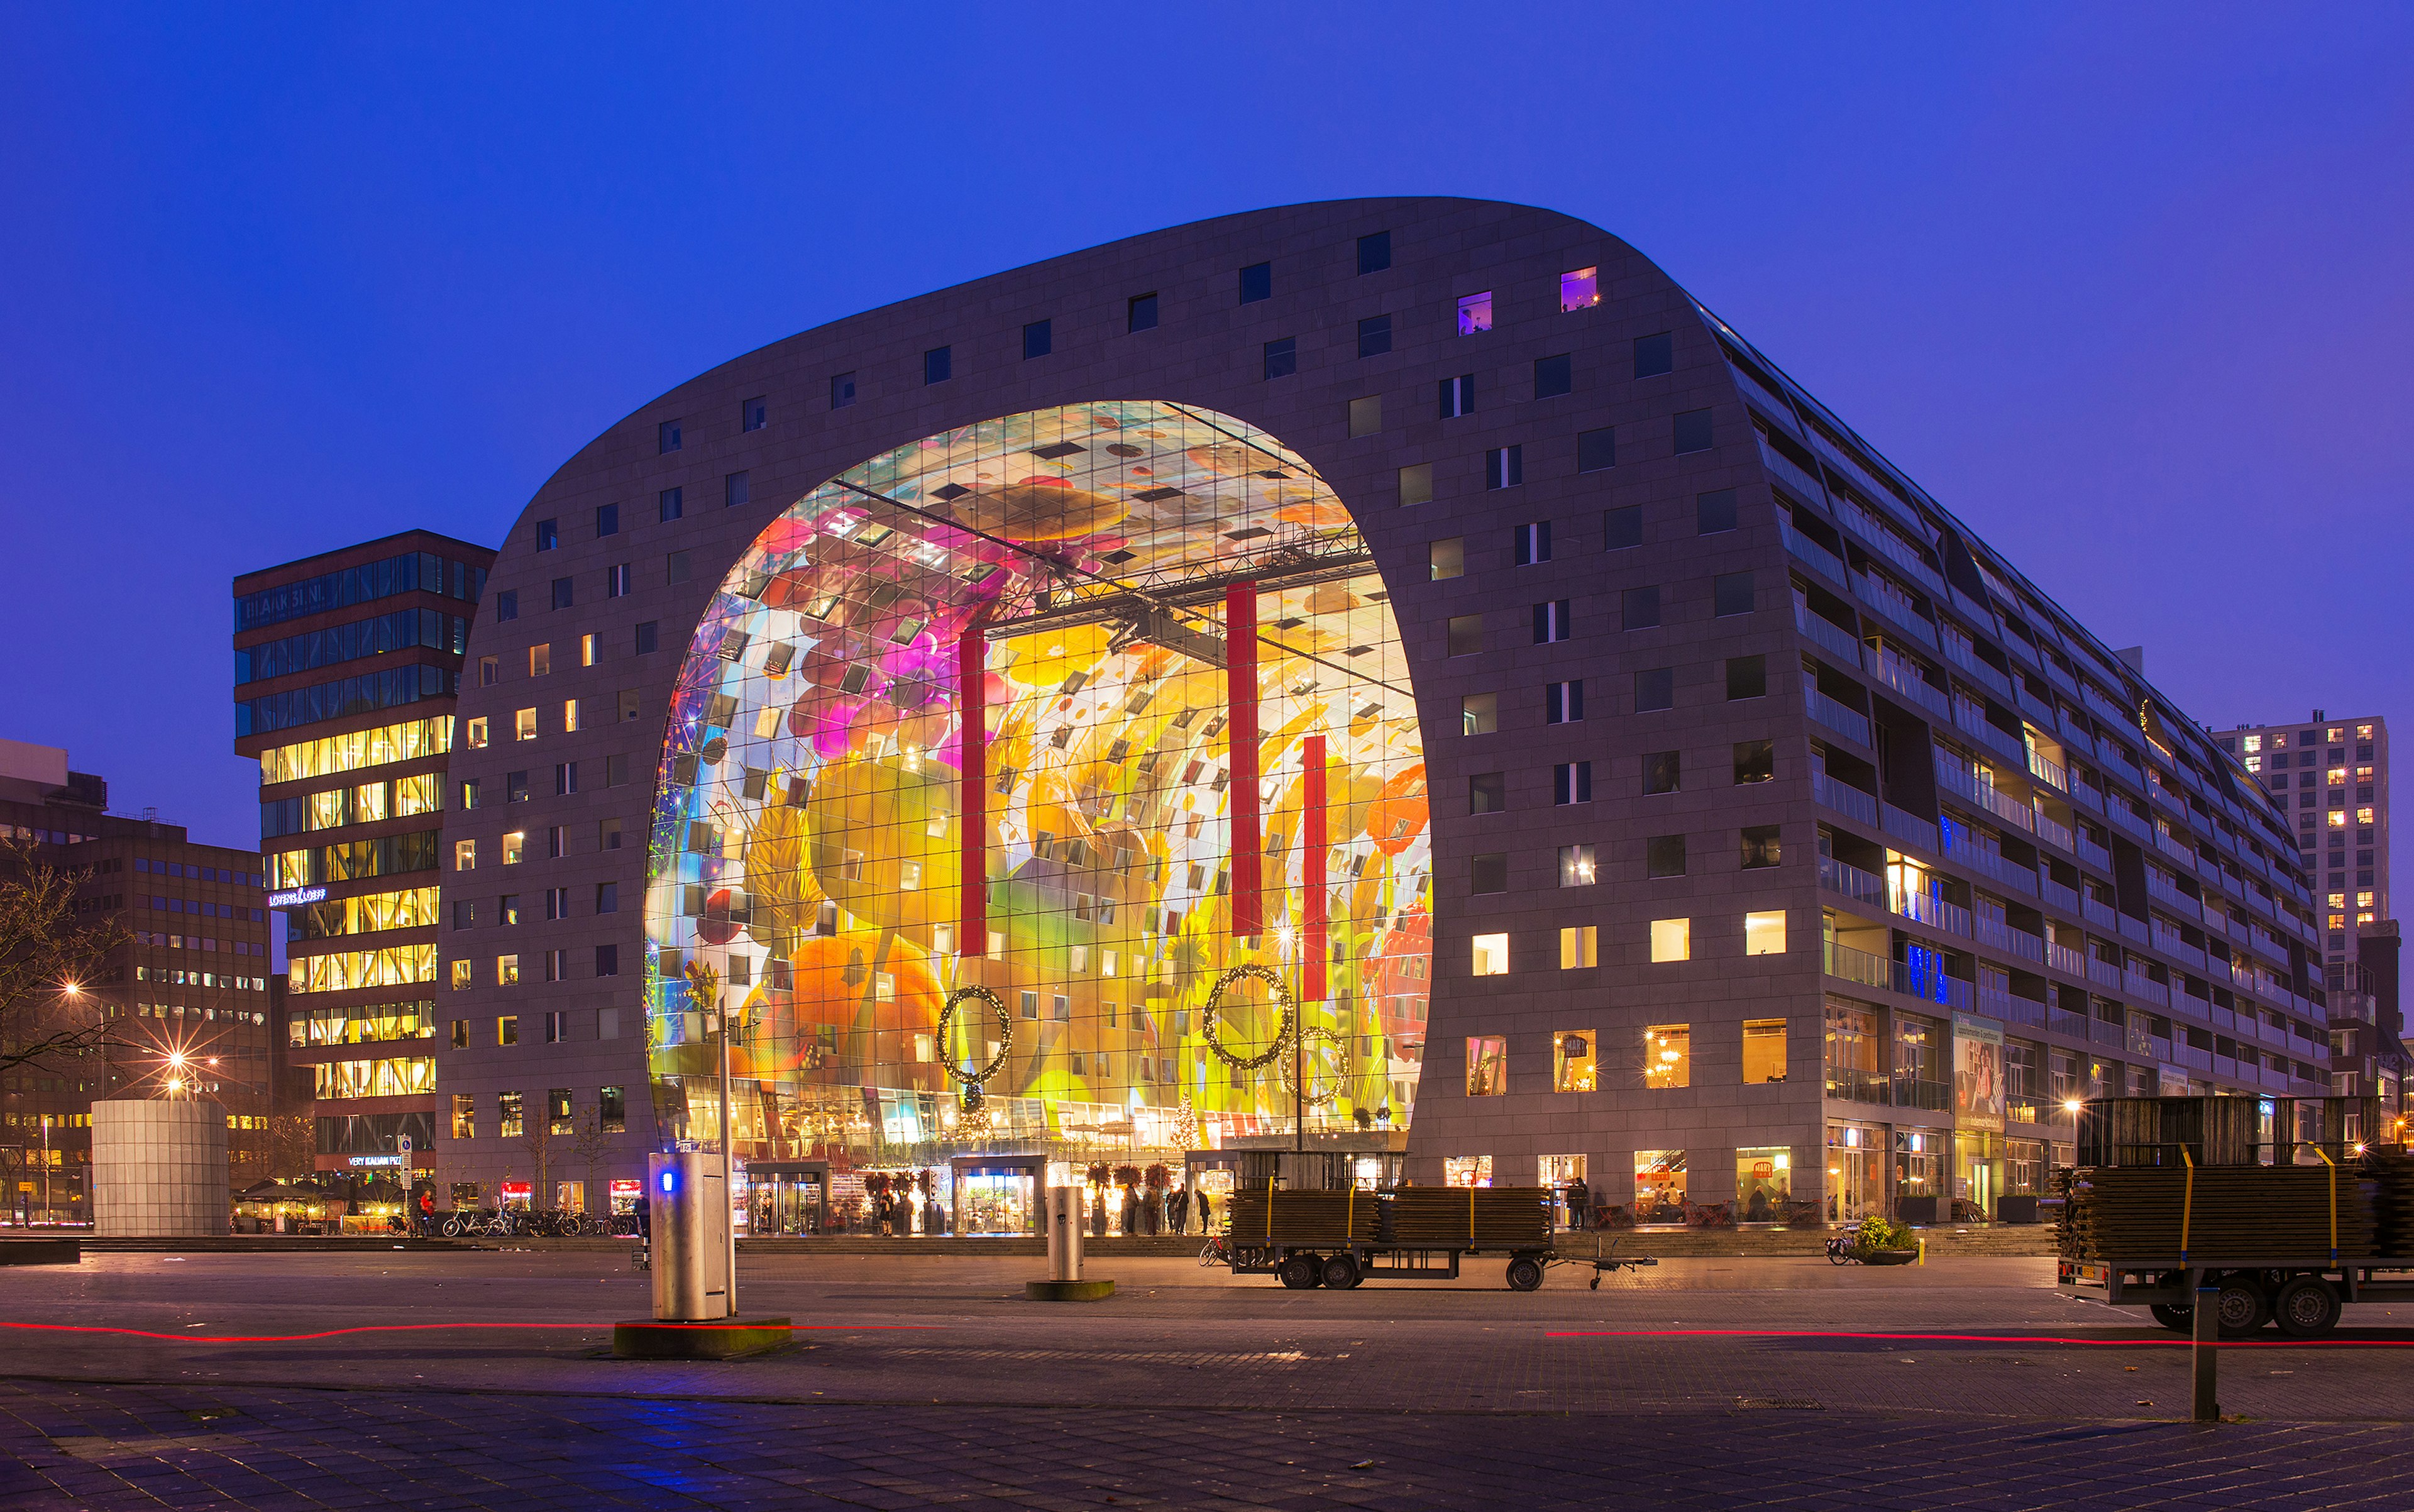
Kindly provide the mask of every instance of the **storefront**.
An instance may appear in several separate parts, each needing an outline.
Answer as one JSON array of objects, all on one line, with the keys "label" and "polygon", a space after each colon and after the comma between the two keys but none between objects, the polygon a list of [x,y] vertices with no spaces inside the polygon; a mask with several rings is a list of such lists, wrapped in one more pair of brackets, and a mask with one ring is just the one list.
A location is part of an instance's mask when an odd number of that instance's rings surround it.
[{"label": "storefront", "polygon": [[951,1160],[954,1232],[960,1235],[1021,1235],[1038,1232],[1041,1186],[1045,1179],[1046,1157],[1034,1154],[961,1156]]},{"label": "storefront", "polygon": [[633,1213],[636,1203],[643,1191],[643,1182],[635,1178],[615,1178],[610,1181],[609,1190],[612,1214],[620,1215]]},{"label": "storefront", "polygon": [[1739,1147],[1736,1152],[1736,1198],[1733,1212],[1736,1221],[1756,1223],[1787,1221],[1791,1212],[1792,1146]]},{"label": "storefront", "polygon": [[828,1161],[748,1162],[743,1169],[747,1198],[745,1233],[754,1236],[788,1236],[819,1235],[828,1230]]},{"label": "storefront", "polygon": [[1997,1205],[2005,1189],[2004,1150],[2006,1142],[2002,1135],[1982,1130],[1957,1130],[1953,1138],[1953,1197],[1950,1213],[1939,1212],[1938,1219],[1956,1222],[1990,1221],[1997,1216]]},{"label": "storefront", "polygon": [[1679,1224],[1685,1221],[1687,1194],[1686,1154],[1683,1150],[1637,1150],[1634,1156],[1634,1195],[1633,1220],[1639,1224]]},{"label": "storefront", "polygon": [[1898,1128],[1894,1134],[1895,1175],[1893,1217],[1905,1223],[1935,1223],[1947,1216],[1942,1209],[1952,1135],[1948,1130]]},{"label": "storefront", "polygon": [[[1562,1230],[1589,1226],[1590,1212],[1582,1210],[1589,1205],[1573,1190],[1577,1183],[1587,1183],[1587,1160],[1585,1155],[1541,1156],[1538,1169],[1542,1184],[1551,1194],[1554,1228]],[[1570,1203],[1572,1196],[1578,1199],[1574,1204]]]},{"label": "storefront", "polygon": [[1855,1224],[1868,1216],[1884,1216],[1888,1212],[1887,1192],[1888,1131],[1884,1125],[1861,1123],[1829,1123],[1825,1130],[1825,1218],[1829,1222],[1846,1225]]}]

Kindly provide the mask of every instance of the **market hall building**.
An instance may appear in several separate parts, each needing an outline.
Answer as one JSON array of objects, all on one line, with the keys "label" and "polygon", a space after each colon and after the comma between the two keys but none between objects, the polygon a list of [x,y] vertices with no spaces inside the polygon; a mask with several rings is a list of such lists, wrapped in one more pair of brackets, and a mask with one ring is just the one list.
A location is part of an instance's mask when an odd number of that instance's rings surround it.
[{"label": "market hall building", "polygon": [[[1021,1227],[1036,1160],[1150,1165],[1291,1130],[1295,1106],[1330,1145],[1399,1146],[1416,1182],[1586,1178],[1595,1204],[1649,1222],[1721,1203],[1739,1220],[1993,1214],[2067,1154],[2067,1100],[2103,1091],[2319,1092],[2326,1035],[2307,893],[2286,821],[2196,724],[1640,253],[1598,228],[1544,210],[1465,200],[1362,200],[1254,212],[1136,237],[857,315],[734,359],[648,402],[569,459],[511,527],[472,630],[444,819],[439,1163],[456,1201],[624,1195],[659,1143],[712,1145],[725,1113],[754,1185],[753,1227],[811,1227],[883,1178],[928,1174],[956,1228]],[[730,1098],[721,1100],[714,1010],[732,1014]]]}]

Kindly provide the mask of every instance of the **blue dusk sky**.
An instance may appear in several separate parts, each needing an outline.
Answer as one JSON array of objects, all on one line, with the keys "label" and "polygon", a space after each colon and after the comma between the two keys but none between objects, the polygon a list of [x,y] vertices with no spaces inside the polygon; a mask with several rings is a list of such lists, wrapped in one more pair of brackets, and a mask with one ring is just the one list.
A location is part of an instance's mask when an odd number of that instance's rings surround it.
[{"label": "blue dusk sky", "polygon": [[229,586],[233,574],[414,525],[490,543],[574,450],[648,397],[741,352],[860,309],[1121,236],[1251,207],[1356,195],[1451,194],[1530,202],[1594,221],[1656,259],[2113,646],[2144,643],[2150,677],[2212,724],[2404,708],[2409,355],[2414,350],[2414,7],[2257,7],[1067,6],[404,7],[35,6],[11,2],[0,58],[0,440],[9,591],[0,595],[8,738],[67,746],[127,814],[150,805],[212,843],[256,844],[256,768],[232,756]]}]

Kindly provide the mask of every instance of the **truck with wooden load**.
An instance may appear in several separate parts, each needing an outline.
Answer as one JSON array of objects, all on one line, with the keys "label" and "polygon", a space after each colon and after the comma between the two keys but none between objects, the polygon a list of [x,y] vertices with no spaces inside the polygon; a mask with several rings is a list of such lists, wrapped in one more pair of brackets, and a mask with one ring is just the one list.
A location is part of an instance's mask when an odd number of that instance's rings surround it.
[{"label": "truck with wooden load", "polygon": [[2272,1323],[2290,1337],[2315,1339],[2332,1331],[2347,1303],[2414,1302],[2414,1157],[2393,1140],[2402,1130],[2383,1125],[2374,1098],[2107,1098],[2083,1104],[2078,1124],[2078,1165],[2059,1177],[2066,1200],[2057,1226],[2057,1290],[2119,1306],[2144,1306],[2165,1327],[2188,1332],[2200,1288],[2213,1288],[2220,1334],[2239,1338]]},{"label": "truck with wooden load", "polygon": [[1537,1187],[1470,1187],[1302,1190],[1264,1185],[1236,1190],[1229,1200],[1225,1258],[1234,1274],[1275,1274],[1290,1289],[1350,1289],[1375,1278],[1458,1279],[1466,1256],[1505,1254],[1507,1286],[1521,1293],[1537,1290],[1551,1264],[1589,1265],[1596,1289],[1602,1273],[1657,1264],[1652,1258],[1560,1254],[1554,1241],[1550,1190]]}]

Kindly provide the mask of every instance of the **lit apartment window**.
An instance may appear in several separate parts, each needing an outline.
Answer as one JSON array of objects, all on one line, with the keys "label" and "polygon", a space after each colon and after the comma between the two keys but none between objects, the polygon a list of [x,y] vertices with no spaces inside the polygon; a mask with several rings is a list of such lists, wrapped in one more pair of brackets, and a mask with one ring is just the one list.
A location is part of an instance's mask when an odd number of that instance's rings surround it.
[{"label": "lit apartment window", "polygon": [[1463,337],[1493,329],[1493,295],[1487,291],[1460,297],[1457,301],[1457,334]]},{"label": "lit apartment window", "polygon": [[1505,932],[1475,935],[1471,942],[1471,973],[1476,976],[1496,976],[1507,974],[1509,969],[1509,936]]},{"label": "lit apartment window", "polygon": [[581,636],[579,644],[580,650],[580,666],[591,666],[597,664],[599,656],[599,638],[596,635],[589,633]]},{"label": "lit apartment window", "polygon": [[502,845],[501,863],[505,865],[518,864],[523,859],[526,836],[523,831],[507,832],[501,837]]},{"label": "lit apartment window", "polygon": [[1745,952],[1748,956],[1782,954],[1786,952],[1786,915],[1782,909],[1764,912],[1748,912],[1745,916]]},{"label": "lit apartment window", "polygon": [[1598,926],[1564,926],[1559,932],[1559,962],[1561,969],[1583,969],[1595,967],[1598,964]]},{"label": "lit apartment window", "polygon": [[474,962],[468,960],[455,960],[450,964],[450,978],[452,989],[457,991],[469,989],[474,985]]},{"label": "lit apartment window", "polygon": [[1433,467],[1429,462],[1402,467],[1398,471],[1399,502],[1404,507],[1428,503],[1433,500]]},{"label": "lit apartment window", "polygon": [[1690,961],[1690,919],[1653,920],[1649,925],[1650,959],[1655,963]]},{"label": "lit apartment window", "polygon": [[489,742],[489,722],[484,716],[470,718],[467,723],[466,739],[465,743],[469,749],[484,749]]},{"label": "lit apartment window", "polygon": [[[519,980],[518,958],[516,953],[497,956],[497,985],[516,985]],[[509,1021],[513,1025],[514,1040],[507,1042],[515,1042],[516,1018]]]},{"label": "lit apartment window", "polygon": [[741,430],[750,432],[765,428],[767,423],[767,397],[757,397],[745,400],[741,405]]},{"label": "lit apartment window", "polygon": [[1504,1036],[1474,1036],[1467,1039],[1467,1093],[1469,1097],[1504,1095],[1506,1090],[1506,1041]]},{"label": "lit apartment window", "polygon": [[1591,886],[1596,882],[1595,848],[1592,845],[1561,846],[1557,851],[1559,886],[1563,888]]},{"label": "lit apartment window", "polygon": [[1465,568],[1463,537],[1429,542],[1429,569],[1431,580],[1439,581],[1462,576]]},{"label": "lit apartment window", "polygon": [[1562,273],[1560,280],[1560,307],[1563,314],[1598,306],[1600,299],[1597,267],[1587,267]]},{"label": "lit apartment window", "polygon": [[1498,694],[1463,695],[1461,728],[1462,734],[1470,736],[1496,733],[1498,728]]},{"label": "lit apartment window", "polygon": [[1784,1019],[1746,1020],[1744,1024],[1742,1044],[1742,1079],[1747,1085],[1784,1082],[1787,1077],[1787,1025]]},{"label": "lit apartment window", "polygon": [[529,675],[532,677],[549,675],[550,667],[549,642],[531,646],[528,652]]},{"label": "lit apartment window", "polygon": [[1646,1087],[1657,1089],[1680,1088],[1690,1086],[1690,1025],[1652,1025],[1646,1029]]},{"label": "lit apartment window", "polygon": [[1382,427],[1382,401],[1380,396],[1372,396],[1350,400],[1349,406],[1349,434],[1353,439],[1380,433]]},{"label": "lit apartment window", "polygon": [[474,869],[477,863],[476,851],[476,842],[473,838],[455,841],[454,868],[457,872]]}]

